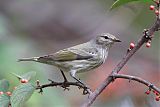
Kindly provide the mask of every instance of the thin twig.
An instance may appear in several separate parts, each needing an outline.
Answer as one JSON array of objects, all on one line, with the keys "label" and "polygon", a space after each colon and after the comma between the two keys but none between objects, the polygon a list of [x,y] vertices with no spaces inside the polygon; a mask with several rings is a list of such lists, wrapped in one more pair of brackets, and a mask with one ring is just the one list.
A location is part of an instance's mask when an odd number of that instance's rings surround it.
[{"label": "thin twig", "polygon": [[145,85],[148,87],[150,88],[148,89],[153,89],[154,90],[160,94],[160,89],[158,88],[153,84],[152,83],[145,80],[139,77],[129,75],[119,74],[113,74],[115,75],[111,75],[116,79],[117,78],[128,79],[129,81],[134,80],[132,81],[136,81]]},{"label": "thin twig", "polygon": [[69,81],[61,82],[56,82],[49,80],[52,82],[47,84],[42,85],[38,85],[36,88],[37,91],[39,88],[40,92],[41,93],[42,93],[44,88],[49,87],[54,87],[59,86],[63,88],[64,88],[65,91],[66,89],[69,90],[69,88],[68,87],[72,85],[72,86],[76,86],[80,89],[83,89],[83,94],[85,95],[86,94],[90,94],[93,92],[89,91],[87,90],[89,89],[85,88],[87,87],[77,82],[67,82]]}]

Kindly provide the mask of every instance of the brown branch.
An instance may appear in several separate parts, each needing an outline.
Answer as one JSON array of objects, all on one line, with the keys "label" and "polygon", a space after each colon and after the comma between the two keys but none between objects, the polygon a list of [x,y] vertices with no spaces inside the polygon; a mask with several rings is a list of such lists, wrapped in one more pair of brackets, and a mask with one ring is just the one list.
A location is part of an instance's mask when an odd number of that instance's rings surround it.
[{"label": "brown branch", "polygon": [[43,88],[52,87],[57,87],[58,86],[64,88],[64,90],[69,90],[69,88],[72,84],[72,86],[76,86],[80,89],[83,89],[83,95],[90,94],[92,93],[87,87],[83,85],[78,82],[67,82],[69,81],[61,82],[55,82],[51,80],[48,80],[52,82],[47,84],[41,85],[38,83],[36,89],[36,90],[40,90],[39,93],[42,93],[43,92]]},{"label": "brown branch", "polygon": [[119,74],[115,74],[111,76],[114,77],[116,79],[117,78],[128,79],[130,83],[131,80],[136,81],[145,85],[148,87],[150,88],[148,89],[153,89],[154,90],[160,94],[160,89],[156,87],[156,86],[149,82],[139,77],[129,75]]},{"label": "brown branch", "polygon": [[138,42],[133,49],[128,52],[118,64],[113,70],[110,75],[110,76],[107,77],[98,87],[88,98],[89,99],[86,99],[82,106],[83,107],[90,107],[93,102],[94,102],[98,95],[102,93],[102,92],[110,83],[114,81],[114,79],[111,75],[118,73],[119,73],[119,72],[124,66],[127,62],[137,51],[141,46],[149,40],[151,40],[152,36],[154,33],[155,32],[159,30],[160,26],[160,19],[158,16],[154,24],[151,28],[146,31],[145,31],[144,35],[140,38]]}]

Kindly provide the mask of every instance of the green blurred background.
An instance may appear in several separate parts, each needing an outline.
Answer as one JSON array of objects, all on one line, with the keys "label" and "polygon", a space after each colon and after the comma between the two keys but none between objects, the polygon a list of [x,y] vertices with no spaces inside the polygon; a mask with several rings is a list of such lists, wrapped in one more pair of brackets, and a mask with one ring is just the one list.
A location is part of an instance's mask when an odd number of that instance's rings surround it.
[{"label": "green blurred background", "polygon": [[[16,62],[20,58],[24,58],[43,55],[55,52],[61,49],[65,48],[85,42],[96,36],[98,33],[108,32],[115,35],[123,41],[121,44],[115,44],[110,51],[108,59],[105,64],[93,71],[83,74],[78,74],[78,76],[90,86],[94,90],[105,78],[122,58],[126,52],[130,42],[136,42],[142,34],[143,29],[150,27],[156,19],[154,13],[148,9],[150,4],[146,4],[137,2],[109,11],[110,7],[114,1],[112,0],[1,0],[0,5],[0,79],[7,78],[11,84],[11,91],[14,86],[19,84],[18,80],[11,74],[13,72],[19,74],[31,71],[36,71],[37,75],[32,82],[39,79],[42,84],[48,83],[47,79],[51,79],[57,81],[63,81],[60,73],[57,68],[48,65],[32,62]],[[160,103],[154,100],[155,96],[152,94],[148,96],[143,93],[148,89],[146,87],[135,82],[130,83],[125,80],[117,79],[114,83],[109,86],[97,99],[93,105],[99,107],[159,107]],[[131,59],[122,70],[121,73],[139,76],[150,81],[160,87],[160,62],[160,42],[160,33],[156,33],[150,48],[142,47]],[[69,91],[63,91],[63,89],[59,87],[52,88],[45,88],[42,96],[36,92],[33,95],[25,105],[24,107],[75,107],[80,105],[88,97],[82,95],[82,90],[80,90],[76,87],[71,87]],[[70,78],[68,74],[66,74],[70,81],[75,81]]]}]

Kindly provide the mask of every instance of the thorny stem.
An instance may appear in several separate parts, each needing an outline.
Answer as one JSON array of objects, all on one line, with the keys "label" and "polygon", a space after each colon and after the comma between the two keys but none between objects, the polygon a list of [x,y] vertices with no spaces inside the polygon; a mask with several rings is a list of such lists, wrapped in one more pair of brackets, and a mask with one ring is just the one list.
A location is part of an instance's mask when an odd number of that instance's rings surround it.
[{"label": "thorny stem", "polygon": [[[119,73],[120,71],[131,57],[135,54],[136,51],[137,53],[137,49],[138,51],[140,47],[146,42],[151,39],[153,34],[154,34],[154,32],[158,31],[160,27],[160,14],[159,17],[158,16],[153,26],[149,29],[148,30],[139,40],[133,49],[126,54],[123,58],[113,70],[109,76],[107,77],[106,78],[97,88],[89,97],[89,98],[85,100],[82,106],[83,107],[90,107],[91,105],[95,100],[98,96],[98,95],[102,93],[102,92],[110,83],[114,81],[115,78],[112,75]],[[160,91],[158,88],[157,92],[160,93]],[[160,11],[160,7],[158,7],[159,9]]]}]

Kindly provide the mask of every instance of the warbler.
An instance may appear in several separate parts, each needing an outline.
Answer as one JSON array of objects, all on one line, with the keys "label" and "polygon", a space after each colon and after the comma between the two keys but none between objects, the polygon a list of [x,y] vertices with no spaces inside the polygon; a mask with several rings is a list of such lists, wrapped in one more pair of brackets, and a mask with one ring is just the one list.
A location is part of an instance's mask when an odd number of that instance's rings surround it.
[{"label": "warbler", "polygon": [[30,58],[19,59],[19,61],[33,61],[47,64],[56,66],[57,67],[60,69],[63,75],[64,77],[64,75],[63,71],[68,72],[70,73],[71,77],[72,77],[77,81],[84,85],[85,84],[76,77],[76,73],[86,72],[96,68],[103,64],[107,58],[110,47],[116,42],[121,42],[120,40],[113,35],[112,35],[108,33],[103,33],[85,43],[68,48],[61,50],[55,53],[38,57],[34,57]]}]

